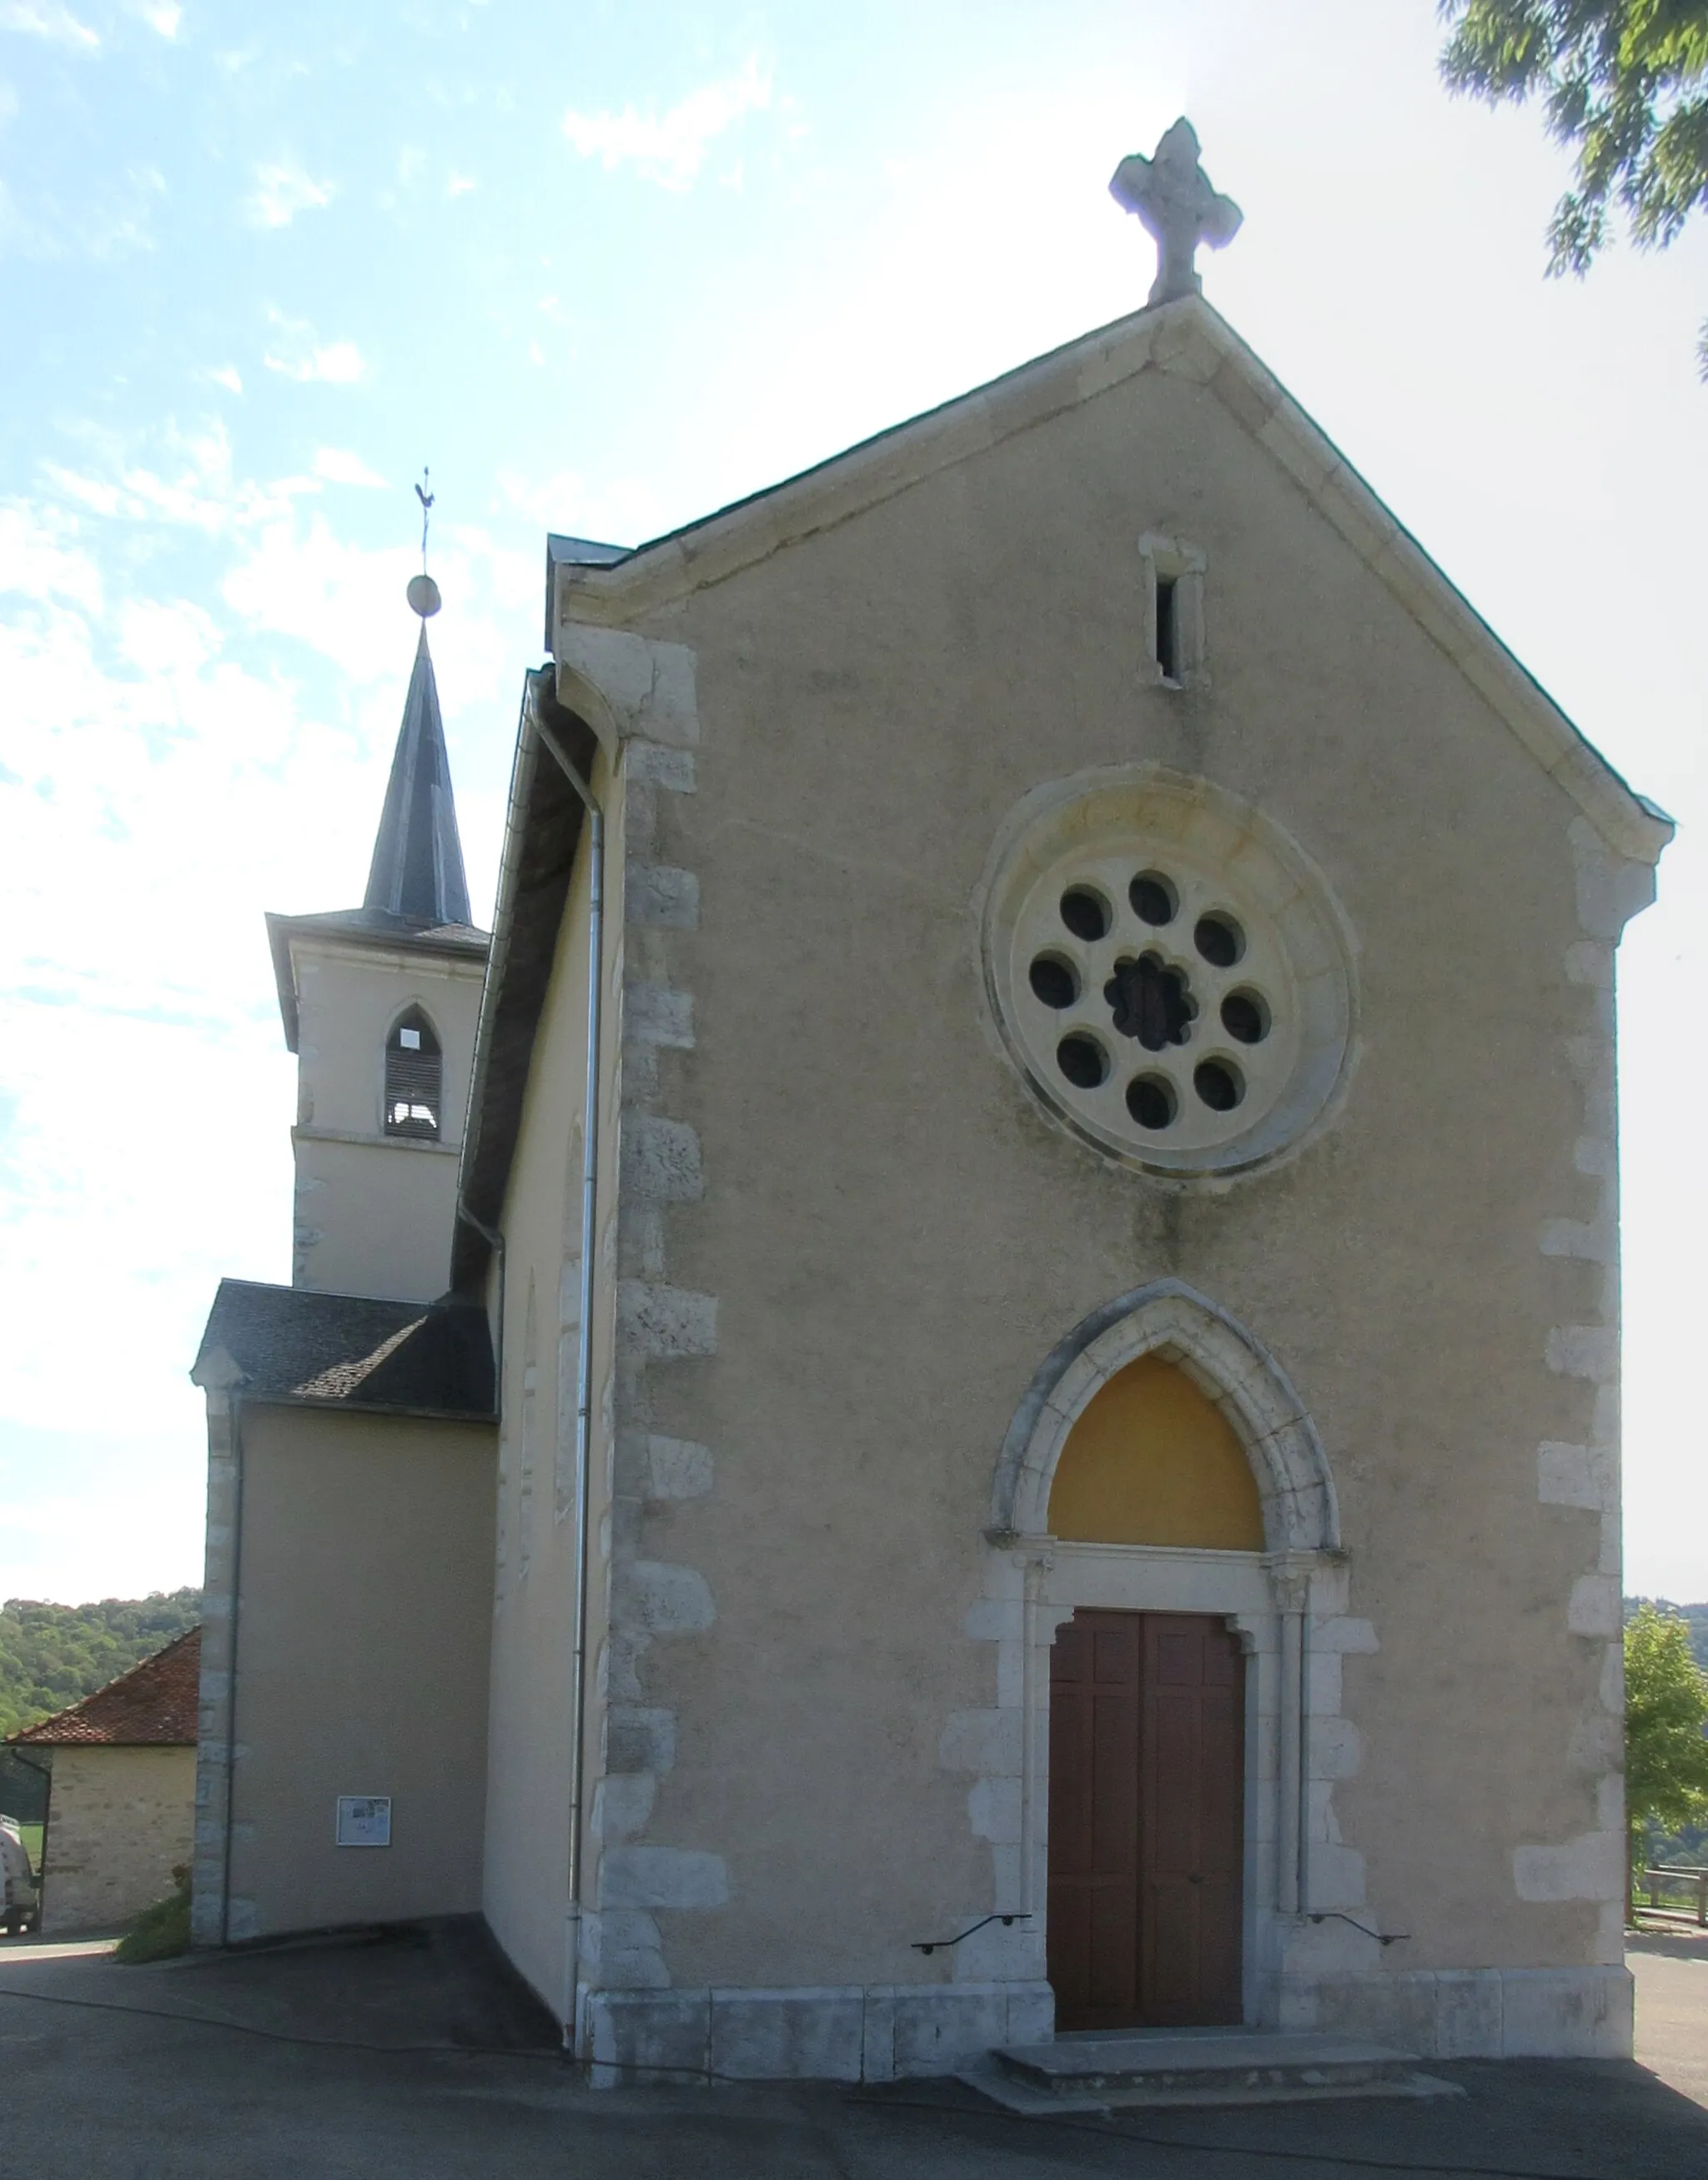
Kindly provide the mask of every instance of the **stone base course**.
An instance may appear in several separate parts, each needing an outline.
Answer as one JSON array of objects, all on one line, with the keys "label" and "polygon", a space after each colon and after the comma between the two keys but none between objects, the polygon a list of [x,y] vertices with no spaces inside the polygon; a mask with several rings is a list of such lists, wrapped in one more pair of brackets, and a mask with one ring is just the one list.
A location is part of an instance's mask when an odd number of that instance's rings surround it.
[{"label": "stone base course", "polygon": [[[875,2082],[944,2075],[988,2065],[992,2051],[1010,2044],[1047,2042],[1054,2034],[1054,1993],[1045,1981],[1003,1983],[590,1992],[584,1995],[584,2045],[593,2087],[669,2079],[810,2079]],[[1633,2045],[1633,1979],[1623,1966],[1570,1969],[1469,1969],[1285,1978],[1278,2032],[1357,2035],[1420,2058],[1629,2058]]]},{"label": "stone base course", "polygon": [[584,1996],[585,2043],[593,2087],[665,2078],[817,2079],[873,2082],[948,2074],[984,2062],[994,2046],[1048,2038],[1054,2029],[1054,1995],[1047,1982],[857,1986],[592,1992]]},{"label": "stone base course", "polygon": [[1283,1980],[1281,2028],[1351,2034],[1387,2044],[1424,2058],[1630,2058],[1634,2048],[1633,1977],[1623,1965],[1556,1968],[1444,1970],[1334,1976]]}]

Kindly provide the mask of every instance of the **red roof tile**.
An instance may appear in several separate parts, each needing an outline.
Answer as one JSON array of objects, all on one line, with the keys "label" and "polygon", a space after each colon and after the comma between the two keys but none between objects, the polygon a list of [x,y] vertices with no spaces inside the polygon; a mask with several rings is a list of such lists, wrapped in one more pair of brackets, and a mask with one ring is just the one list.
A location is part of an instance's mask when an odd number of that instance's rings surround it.
[{"label": "red roof tile", "polygon": [[201,1628],[197,1627],[76,1704],[8,1737],[16,1742],[52,1745],[193,1745],[197,1740]]}]

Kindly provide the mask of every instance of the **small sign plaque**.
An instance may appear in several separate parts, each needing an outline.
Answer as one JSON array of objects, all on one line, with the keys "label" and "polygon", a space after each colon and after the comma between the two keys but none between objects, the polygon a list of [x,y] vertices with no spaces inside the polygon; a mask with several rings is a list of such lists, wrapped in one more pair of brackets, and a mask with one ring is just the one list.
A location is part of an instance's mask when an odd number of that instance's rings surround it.
[{"label": "small sign plaque", "polygon": [[340,1847],[385,1847],[391,1844],[391,1797],[388,1796],[339,1796],[336,1804],[336,1844]]}]

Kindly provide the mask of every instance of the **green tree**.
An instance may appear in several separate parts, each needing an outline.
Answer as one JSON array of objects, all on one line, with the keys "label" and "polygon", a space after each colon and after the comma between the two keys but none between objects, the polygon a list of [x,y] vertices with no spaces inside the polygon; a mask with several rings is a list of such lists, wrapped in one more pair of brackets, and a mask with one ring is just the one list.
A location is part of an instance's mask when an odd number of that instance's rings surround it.
[{"label": "green tree", "polygon": [[1639,1841],[1650,1819],[1671,1832],[1708,1814],[1708,1676],[1694,1660],[1689,1622],[1645,1601],[1626,1624],[1624,1636],[1626,1699],[1626,1797],[1632,1869],[1639,1860]]},{"label": "green tree", "polygon": [[108,1599],[74,1607],[19,1599],[7,1599],[0,1608],[0,1737],[78,1702],[189,1629],[200,1617],[200,1594],[185,1589],[138,1599]]},{"label": "green tree", "polygon": [[[1584,273],[1609,238],[1612,207],[1620,207],[1639,247],[1665,247],[1676,239],[1692,213],[1708,203],[1708,0],[1440,0],[1440,13],[1452,26],[1440,64],[1449,87],[1497,102],[1542,96],[1550,134],[1576,155],[1574,181],[1556,205],[1549,231],[1551,273]],[[1705,322],[1698,352],[1703,375],[1708,379],[1708,322]]]}]

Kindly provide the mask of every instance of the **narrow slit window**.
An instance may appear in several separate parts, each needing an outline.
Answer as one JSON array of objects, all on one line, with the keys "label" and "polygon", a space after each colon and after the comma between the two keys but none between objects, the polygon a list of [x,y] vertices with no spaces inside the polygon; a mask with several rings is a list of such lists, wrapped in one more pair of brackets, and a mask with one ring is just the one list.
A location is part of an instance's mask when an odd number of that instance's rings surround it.
[{"label": "narrow slit window", "polygon": [[424,1011],[416,1007],[403,1016],[389,1033],[385,1049],[384,1131],[388,1135],[427,1140],[438,1139],[441,1131],[443,1060],[439,1041]]},{"label": "narrow slit window", "polygon": [[1175,691],[1207,686],[1204,608],[1206,562],[1203,551],[1179,537],[1148,533],[1138,540],[1143,587],[1135,603],[1142,608],[1143,629],[1138,663],[1143,677]]},{"label": "narrow slit window", "polygon": [[1182,680],[1179,638],[1178,585],[1176,577],[1158,575],[1155,585],[1155,640],[1156,662],[1162,676],[1170,682]]}]

